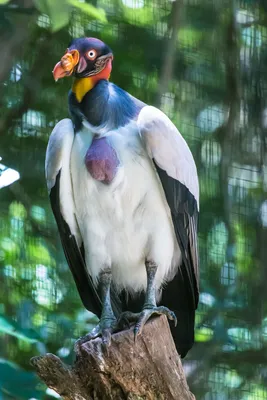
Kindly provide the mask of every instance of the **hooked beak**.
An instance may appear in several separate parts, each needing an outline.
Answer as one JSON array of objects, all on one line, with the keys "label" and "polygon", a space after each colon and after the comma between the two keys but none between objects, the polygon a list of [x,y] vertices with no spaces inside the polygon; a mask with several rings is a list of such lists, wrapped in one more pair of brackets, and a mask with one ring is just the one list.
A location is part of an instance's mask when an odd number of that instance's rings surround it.
[{"label": "hooked beak", "polygon": [[78,64],[80,56],[78,50],[74,49],[75,50],[71,50],[67,49],[66,53],[64,55],[61,59],[55,66],[52,72],[54,77],[55,81],[66,76],[71,76],[76,65]]}]

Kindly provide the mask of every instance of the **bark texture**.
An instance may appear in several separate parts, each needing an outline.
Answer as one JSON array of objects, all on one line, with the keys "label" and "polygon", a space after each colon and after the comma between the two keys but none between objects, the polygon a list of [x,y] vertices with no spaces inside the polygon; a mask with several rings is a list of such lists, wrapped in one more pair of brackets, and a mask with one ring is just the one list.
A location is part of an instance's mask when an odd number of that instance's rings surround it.
[{"label": "bark texture", "polygon": [[83,344],[73,366],[65,366],[57,356],[50,354],[33,358],[31,362],[40,378],[51,388],[55,390],[63,399],[68,400],[151,400],[194,400],[194,396],[189,390],[183,370],[181,360],[177,352],[169,329],[169,325],[165,316],[150,319],[145,326],[142,334],[134,342],[133,328],[112,335],[111,345],[107,350],[99,338]]}]

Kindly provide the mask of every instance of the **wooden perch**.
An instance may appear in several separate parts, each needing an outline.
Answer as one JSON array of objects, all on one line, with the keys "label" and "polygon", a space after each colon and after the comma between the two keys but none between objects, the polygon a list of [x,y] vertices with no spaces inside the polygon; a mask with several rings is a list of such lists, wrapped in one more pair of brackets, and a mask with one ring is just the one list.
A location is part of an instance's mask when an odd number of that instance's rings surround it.
[{"label": "wooden perch", "polygon": [[162,400],[194,400],[194,396],[189,390],[183,370],[181,360],[176,350],[170,331],[168,322],[165,316],[151,318],[145,326],[142,335],[134,342],[133,328],[113,334],[111,345],[106,351],[100,338],[93,340],[82,345],[80,354],[76,354],[76,360],[73,366],[67,366],[56,356],[52,354],[32,358],[31,362],[40,378],[45,382],[47,386],[55,390],[65,400]]}]

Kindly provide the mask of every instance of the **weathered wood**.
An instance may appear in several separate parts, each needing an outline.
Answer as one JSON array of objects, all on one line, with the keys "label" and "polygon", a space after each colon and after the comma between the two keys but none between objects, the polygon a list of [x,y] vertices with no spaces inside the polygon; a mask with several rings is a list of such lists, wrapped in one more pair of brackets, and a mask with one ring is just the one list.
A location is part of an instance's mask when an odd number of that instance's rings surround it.
[{"label": "weathered wood", "polygon": [[181,361],[174,344],[170,331],[168,322],[165,316],[151,318],[145,326],[142,334],[134,342],[133,328],[113,334],[110,348],[106,349],[99,338],[83,344],[74,364],[70,367],[63,364],[59,358],[52,354],[33,358],[31,362],[40,377],[49,387],[53,389],[66,400],[152,400],[191,400],[195,399],[194,395],[190,392],[184,374]]}]

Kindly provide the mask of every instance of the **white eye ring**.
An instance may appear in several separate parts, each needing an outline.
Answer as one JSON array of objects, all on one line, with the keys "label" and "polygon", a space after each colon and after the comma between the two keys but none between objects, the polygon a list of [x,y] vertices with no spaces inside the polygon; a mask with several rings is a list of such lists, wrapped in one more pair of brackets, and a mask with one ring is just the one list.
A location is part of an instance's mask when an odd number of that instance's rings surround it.
[{"label": "white eye ring", "polygon": [[97,54],[95,50],[92,50],[88,51],[87,55],[89,59],[94,60],[95,59]]}]

